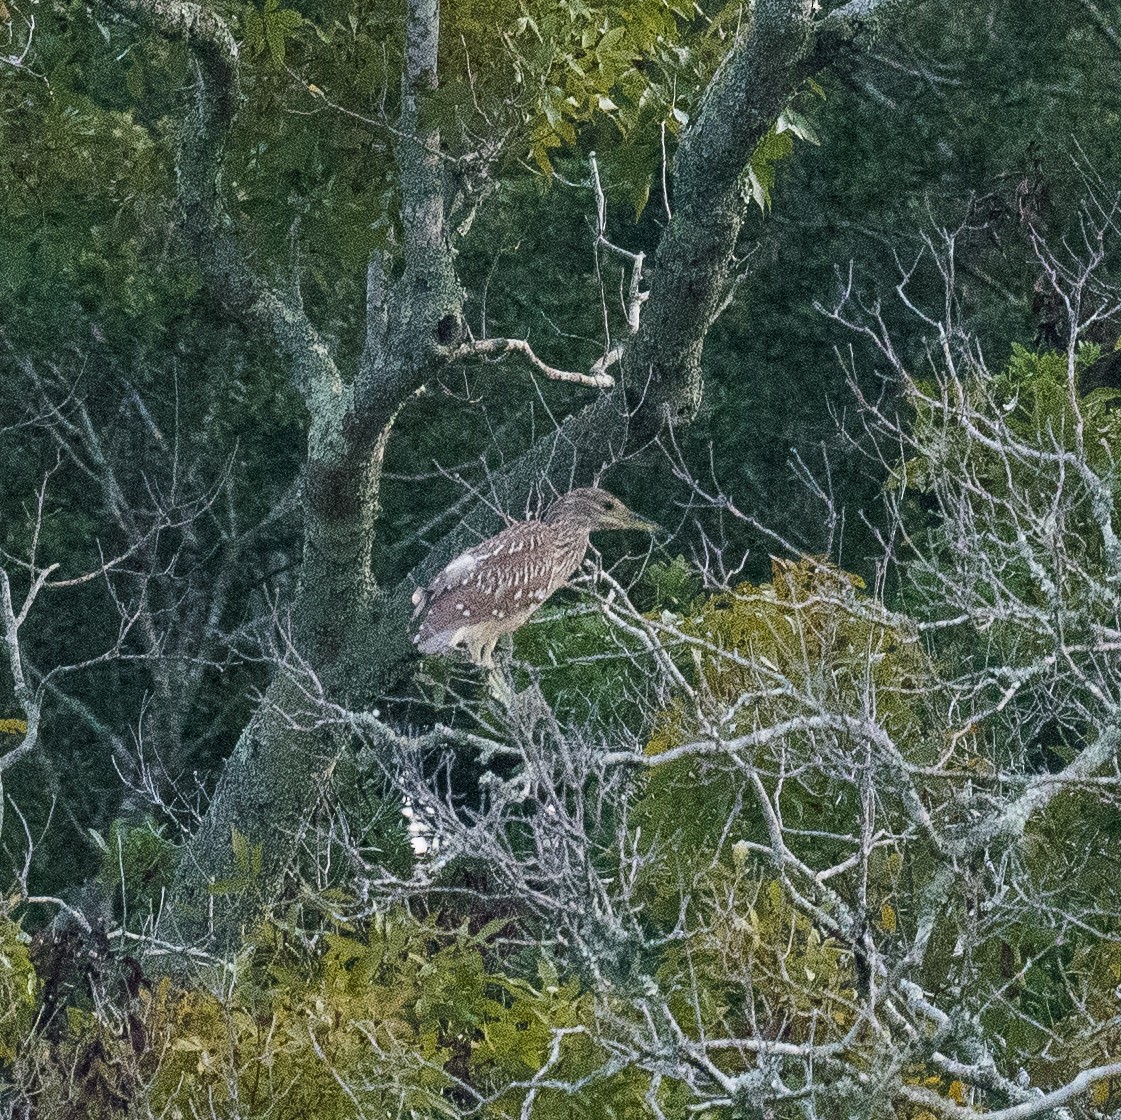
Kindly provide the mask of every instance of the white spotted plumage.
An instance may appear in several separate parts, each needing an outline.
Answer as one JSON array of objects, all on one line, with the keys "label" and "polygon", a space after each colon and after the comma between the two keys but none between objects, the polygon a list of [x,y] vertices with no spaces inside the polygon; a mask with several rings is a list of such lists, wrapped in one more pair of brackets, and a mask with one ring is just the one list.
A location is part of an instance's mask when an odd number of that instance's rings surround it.
[{"label": "white spotted plumage", "polygon": [[578,568],[589,544],[589,533],[585,531],[569,542],[558,527],[539,520],[517,523],[452,560],[423,590],[418,589],[412,598],[418,613],[424,615],[414,640],[422,653],[441,653],[463,645],[474,662],[490,666],[496,638],[521,626]]},{"label": "white spotted plumage", "polygon": [[591,532],[598,529],[655,528],[632,514],[620,501],[599,488],[582,488],[561,496],[540,519],[516,523],[454,558],[424,589],[418,588],[413,596],[414,617],[421,616],[414,642],[423,654],[441,654],[463,647],[474,663],[493,668],[493,650],[500,636],[518,629],[578,569],[588,548]]}]

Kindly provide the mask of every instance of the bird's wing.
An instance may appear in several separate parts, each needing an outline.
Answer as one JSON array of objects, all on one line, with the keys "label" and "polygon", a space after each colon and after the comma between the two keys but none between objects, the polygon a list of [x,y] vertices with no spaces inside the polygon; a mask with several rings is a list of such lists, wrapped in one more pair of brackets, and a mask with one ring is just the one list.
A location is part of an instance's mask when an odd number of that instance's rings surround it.
[{"label": "bird's wing", "polygon": [[470,586],[477,583],[489,590],[498,590],[502,583],[517,570],[525,567],[532,558],[543,562],[552,558],[555,548],[556,532],[554,527],[539,521],[525,521],[516,523],[459,555],[431,580],[426,590],[426,596],[431,600],[455,588]]},{"label": "bird's wing", "polygon": [[418,614],[424,612],[417,640],[426,646],[431,638],[454,634],[460,627],[497,619],[500,623],[529,613],[543,602],[570,573],[557,571],[557,532],[554,526],[536,520],[513,525],[455,558],[433,579],[423,593],[414,596]]}]

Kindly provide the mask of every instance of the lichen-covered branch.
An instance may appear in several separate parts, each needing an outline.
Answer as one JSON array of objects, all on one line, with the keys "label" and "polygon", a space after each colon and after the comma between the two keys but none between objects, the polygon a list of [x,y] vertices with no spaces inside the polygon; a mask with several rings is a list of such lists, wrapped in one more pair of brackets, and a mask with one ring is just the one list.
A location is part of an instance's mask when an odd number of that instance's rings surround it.
[{"label": "lichen-covered branch", "polygon": [[[1064,1085],[1047,1093],[1038,1093],[1017,1104],[983,1113],[984,1120],[1027,1120],[1053,1113],[1075,1098],[1090,1091],[1096,1084],[1121,1075],[1121,1062],[1114,1062],[1084,1070]],[[947,1120],[966,1120],[980,1115],[975,1111],[961,1106],[920,1086],[902,1085],[900,1091],[901,1096],[915,1104],[931,1110]]]},{"label": "lichen-covered branch", "polygon": [[[401,193],[403,274],[390,291],[383,290],[366,309],[379,321],[388,314],[387,328],[380,345],[368,345],[355,383],[354,406],[356,429],[368,436],[388,426],[403,401],[438,369],[453,359],[462,336],[462,291],[456,274],[447,220],[448,194],[439,128],[423,114],[424,98],[438,88],[437,62],[440,24],[439,0],[408,0],[406,7],[406,41],[396,155]],[[385,267],[374,261],[374,276]]]},{"label": "lichen-covered branch", "polygon": [[15,698],[23,716],[21,741],[11,750],[0,756],[0,775],[36,748],[41,716],[41,700],[37,691],[32,688],[25,671],[19,632],[33,603],[49,577],[59,565],[55,564],[33,574],[31,585],[18,612],[15,608],[8,573],[0,568],[0,626]]},{"label": "lichen-covered branch", "polygon": [[177,165],[177,192],[184,228],[211,291],[230,313],[259,326],[291,363],[293,381],[314,415],[324,398],[341,392],[341,380],[329,350],[300,306],[248,266],[246,248],[239,242],[222,197],[222,177],[227,139],[238,109],[238,47],[225,21],[206,5],[185,0],[103,0],[109,8],[151,32],[168,39],[186,41],[191,50],[195,79],[192,108],[182,124]]},{"label": "lichen-covered branch", "polygon": [[589,373],[559,369],[546,363],[535,353],[527,340],[502,338],[489,338],[470,341],[460,345],[454,353],[455,360],[472,357],[500,358],[506,354],[517,353],[525,357],[534,368],[548,379],[576,384],[591,388],[606,389],[614,387],[615,379],[596,367]]}]

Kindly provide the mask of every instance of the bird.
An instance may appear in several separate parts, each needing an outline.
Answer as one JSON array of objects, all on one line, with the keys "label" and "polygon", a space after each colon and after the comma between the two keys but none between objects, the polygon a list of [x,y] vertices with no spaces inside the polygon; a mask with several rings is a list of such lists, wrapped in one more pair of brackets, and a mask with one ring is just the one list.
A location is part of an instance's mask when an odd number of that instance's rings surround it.
[{"label": "bird", "polygon": [[584,558],[593,532],[604,529],[657,531],[656,525],[639,517],[608,491],[595,486],[574,489],[558,497],[539,518],[515,523],[457,556],[423,588],[417,588],[411,600],[416,608],[412,618],[419,621],[413,641],[421,653],[443,655],[462,648],[475,665],[494,670],[493,652],[500,637],[521,627],[579,567]]}]

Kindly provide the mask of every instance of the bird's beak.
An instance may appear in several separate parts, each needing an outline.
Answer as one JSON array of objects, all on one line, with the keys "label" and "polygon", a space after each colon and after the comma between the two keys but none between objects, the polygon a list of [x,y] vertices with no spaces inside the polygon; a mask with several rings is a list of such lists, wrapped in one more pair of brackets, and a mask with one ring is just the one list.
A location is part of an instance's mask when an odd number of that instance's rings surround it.
[{"label": "bird's beak", "polygon": [[632,511],[624,507],[622,511],[611,514],[611,521],[610,528],[625,530],[636,530],[648,532],[654,534],[660,531],[660,526],[640,517]]}]

